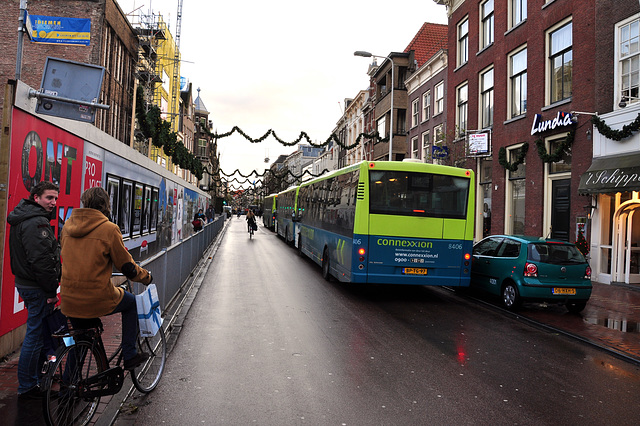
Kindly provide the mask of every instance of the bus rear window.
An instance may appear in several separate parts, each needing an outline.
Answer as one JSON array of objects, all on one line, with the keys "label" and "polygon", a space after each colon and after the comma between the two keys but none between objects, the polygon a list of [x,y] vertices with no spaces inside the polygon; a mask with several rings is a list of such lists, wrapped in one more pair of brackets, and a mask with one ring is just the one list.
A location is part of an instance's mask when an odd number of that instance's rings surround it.
[{"label": "bus rear window", "polygon": [[388,171],[377,171],[370,171],[369,193],[370,207],[370,213],[395,215],[432,217],[462,219],[466,219],[470,180],[466,178],[452,176],[427,173]]}]

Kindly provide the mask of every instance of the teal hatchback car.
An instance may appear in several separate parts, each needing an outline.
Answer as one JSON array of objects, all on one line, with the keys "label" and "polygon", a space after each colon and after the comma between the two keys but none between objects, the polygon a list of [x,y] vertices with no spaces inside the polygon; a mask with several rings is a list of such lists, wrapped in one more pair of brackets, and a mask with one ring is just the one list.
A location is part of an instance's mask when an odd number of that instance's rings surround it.
[{"label": "teal hatchback car", "polygon": [[585,258],[575,245],[567,242],[536,237],[497,235],[492,235],[474,245],[470,287],[482,290],[501,297],[502,303],[507,309],[516,310],[523,301],[546,302],[564,304],[571,313],[578,313],[584,309],[592,291],[591,276],[591,269]]}]

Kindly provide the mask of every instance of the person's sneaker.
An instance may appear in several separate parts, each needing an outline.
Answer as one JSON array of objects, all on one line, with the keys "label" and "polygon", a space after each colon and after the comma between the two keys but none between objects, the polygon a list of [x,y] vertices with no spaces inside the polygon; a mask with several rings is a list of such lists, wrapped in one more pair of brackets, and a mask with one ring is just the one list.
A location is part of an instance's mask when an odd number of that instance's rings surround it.
[{"label": "person's sneaker", "polygon": [[36,386],[28,391],[18,394],[18,398],[23,399],[42,399],[44,396],[45,392],[41,390],[39,386]]},{"label": "person's sneaker", "polygon": [[150,356],[146,353],[142,352],[143,353],[137,353],[133,358],[124,361],[124,369],[127,370],[131,370],[139,366],[146,361],[149,357]]}]

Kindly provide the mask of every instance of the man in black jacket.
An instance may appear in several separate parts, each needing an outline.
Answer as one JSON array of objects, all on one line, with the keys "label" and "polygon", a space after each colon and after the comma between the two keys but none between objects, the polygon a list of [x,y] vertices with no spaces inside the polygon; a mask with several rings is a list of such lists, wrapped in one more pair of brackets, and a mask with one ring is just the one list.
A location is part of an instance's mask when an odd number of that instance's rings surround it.
[{"label": "man in black jacket", "polygon": [[31,189],[29,199],[22,199],[12,212],[7,216],[7,221],[11,227],[9,241],[11,268],[15,278],[15,287],[23,300],[28,312],[26,334],[23,342],[18,365],[18,397],[34,398],[41,397],[39,386],[39,371],[44,361],[42,325],[43,318],[50,312],[57,301],[57,290],[61,273],[60,248],[50,223],[54,215],[60,187],[50,182],[40,182]]}]

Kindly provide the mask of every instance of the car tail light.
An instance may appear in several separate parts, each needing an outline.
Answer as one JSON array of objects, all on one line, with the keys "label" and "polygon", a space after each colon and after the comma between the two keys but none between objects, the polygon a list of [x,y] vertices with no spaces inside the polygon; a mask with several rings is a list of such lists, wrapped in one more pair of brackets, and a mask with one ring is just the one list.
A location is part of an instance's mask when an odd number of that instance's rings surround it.
[{"label": "car tail light", "polygon": [[588,279],[592,278],[591,277],[591,271],[592,273],[590,266],[587,266],[585,272],[585,277],[583,278]]},{"label": "car tail light", "polygon": [[536,277],[538,276],[537,271],[537,266],[536,264],[527,262],[525,265],[524,272],[524,276],[529,277]]}]

